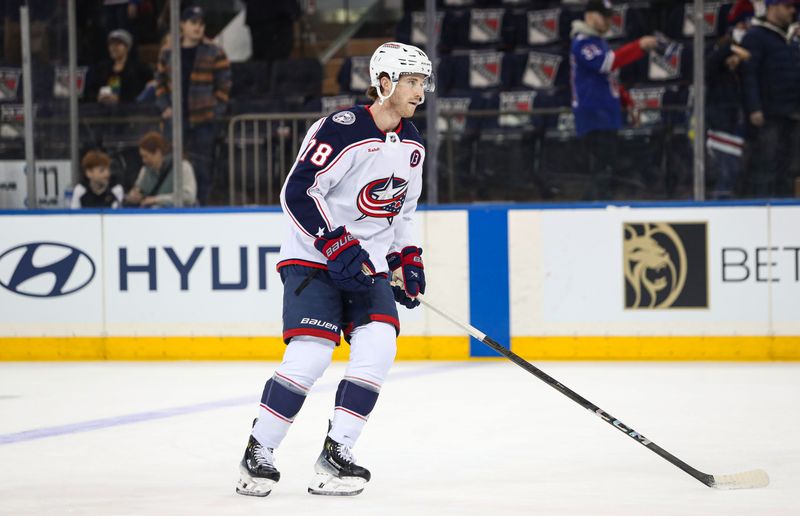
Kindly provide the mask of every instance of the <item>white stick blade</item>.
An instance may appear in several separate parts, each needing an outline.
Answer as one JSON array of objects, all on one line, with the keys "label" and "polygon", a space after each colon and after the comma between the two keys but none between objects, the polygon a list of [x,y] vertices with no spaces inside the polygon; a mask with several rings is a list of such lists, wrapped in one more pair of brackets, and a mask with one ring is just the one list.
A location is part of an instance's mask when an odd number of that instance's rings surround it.
[{"label": "white stick blade", "polygon": [[729,490],[732,489],[749,489],[765,487],[769,484],[769,478],[766,472],[760,469],[753,470],[729,475],[714,475],[712,487]]}]

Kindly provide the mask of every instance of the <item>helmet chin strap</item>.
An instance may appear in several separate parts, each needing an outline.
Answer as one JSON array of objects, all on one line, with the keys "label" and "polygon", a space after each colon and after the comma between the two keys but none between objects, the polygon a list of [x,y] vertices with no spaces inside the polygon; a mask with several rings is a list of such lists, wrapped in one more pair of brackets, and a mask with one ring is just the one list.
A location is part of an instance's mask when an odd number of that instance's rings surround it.
[{"label": "helmet chin strap", "polygon": [[386,100],[394,93],[397,85],[397,82],[391,81],[392,85],[388,95],[384,96],[381,92],[381,88],[379,83],[377,90],[377,94],[379,98],[379,102],[382,106]]}]

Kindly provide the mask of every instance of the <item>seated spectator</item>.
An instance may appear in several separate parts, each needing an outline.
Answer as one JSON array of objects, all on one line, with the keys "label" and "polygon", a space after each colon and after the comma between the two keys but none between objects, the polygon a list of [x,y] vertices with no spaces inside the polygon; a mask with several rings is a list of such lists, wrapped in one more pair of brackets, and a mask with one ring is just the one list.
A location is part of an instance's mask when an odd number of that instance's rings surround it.
[{"label": "seated spectator", "polygon": [[118,208],[123,201],[124,193],[122,186],[116,182],[110,173],[110,158],[105,152],[93,150],[86,153],[81,162],[84,176],[80,183],[75,186],[71,203],[71,209],[92,208]]},{"label": "seated spectator", "polygon": [[[142,159],[143,165],[133,187],[125,198],[126,204],[143,207],[168,207],[173,205],[174,199],[173,157],[170,153],[170,146],[160,133],[152,131],[145,134],[139,142],[139,152]],[[184,158],[181,168],[183,183],[182,197],[184,206],[193,206],[196,202],[196,183],[192,165]]]},{"label": "seated spectator", "polygon": [[132,35],[124,29],[117,29],[108,34],[108,52],[111,59],[100,63],[90,71],[85,94],[87,99],[107,104],[129,103],[135,102],[153,76],[152,70],[129,54],[132,43]]}]

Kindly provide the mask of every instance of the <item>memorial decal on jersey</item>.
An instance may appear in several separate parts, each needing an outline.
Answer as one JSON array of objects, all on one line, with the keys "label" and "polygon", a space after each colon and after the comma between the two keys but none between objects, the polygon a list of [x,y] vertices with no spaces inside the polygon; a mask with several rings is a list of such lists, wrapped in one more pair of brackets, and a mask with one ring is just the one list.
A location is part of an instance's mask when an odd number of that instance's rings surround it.
[{"label": "memorial decal on jersey", "polygon": [[559,20],[561,13],[561,9],[547,9],[549,10],[528,11],[528,43],[531,45],[539,45],[552,43],[558,41],[559,37]]},{"label": "memorial decal on jersey", "polygon": [[626,309],[643,310],[653,309],[708,308],[707,222],[628,222],[623,224],[623,267],[625,282],[624,305]]},{"label": "memorial decal on jersey", "polygon": [[390,177],[375,180],[368,183],[360,190],[357,199],[357,207],[362,214],[357,220],[362,220],[367,217],[380,218],[385,218],[391,226],[394,216],[400,215],[407,194],[408,184],[406,180],[392,174]]}]

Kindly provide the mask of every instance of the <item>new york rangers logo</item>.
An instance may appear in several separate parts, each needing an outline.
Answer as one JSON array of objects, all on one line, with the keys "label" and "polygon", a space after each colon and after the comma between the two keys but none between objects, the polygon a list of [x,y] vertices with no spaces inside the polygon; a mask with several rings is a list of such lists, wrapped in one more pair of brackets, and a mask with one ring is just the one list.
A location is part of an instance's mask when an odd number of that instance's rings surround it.
[{"label": "new york rangers logo", "polygon": [[531,45],[539,45],[553,43],[559,39],[559,20],[561,13],[561,8],[545,10],[533,11],[528,11],[528,43]]},{"label": "new york rangers logo", "polygon": [[671,80],[680,78],[681,66],[682,45],[675,43],[671,43],[662,55],[656,52],[651,52],[649,57],[648,78],[653,81],[658,80]]},{"label": "new york rangers logo", "polygon": [[357,206],[362,215],[356,220],[361,220],[367,217],[384,218],[391,224],[394,217],[400,213],[407,194],[408,182],[393,175],[392,176],[372,181],[365,185],[358,194]]},{"label": "new york rangers logo", "polygon": [[563,59],[560,55],[535,52],[529,52],[526,66],[522,81],[527,86],[536,89],[541,89],[550,88],[554,85],[561,63]]},{"label": "new york rangers logo", "polygon": [[16,99],[21,75],[21,69],[15,68],[0,68],[0,100],[8,101],[12,101]]}]

